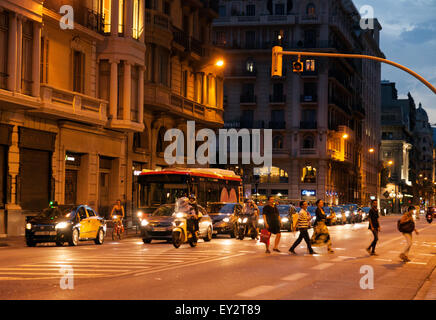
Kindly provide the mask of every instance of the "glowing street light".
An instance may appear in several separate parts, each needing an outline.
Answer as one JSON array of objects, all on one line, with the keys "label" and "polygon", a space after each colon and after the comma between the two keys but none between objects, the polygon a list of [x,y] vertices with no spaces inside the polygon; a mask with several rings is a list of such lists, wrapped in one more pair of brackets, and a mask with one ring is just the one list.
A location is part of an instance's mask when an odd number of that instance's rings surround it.
[{"label": "glowing street light", "polygon": [[387,162],[388,166],[392,166],[393,165],[393,161],[391,160],[390,160]]},{"label": "glowing street light", "polygon": [[374,148],[370,148],[368,151],[371,153],[373,153],[375,151]]},{"label": "glowing street light", "polygon": [[344,134],[343,134],[342,138],[344,139],[348,139],[349,135],[346,133]]},{"label": "glowing street light", "polygon": [[220,59],[218,60],[217,60],[215,64],[217,67],[221,67],[224,66],[224,60]]}]

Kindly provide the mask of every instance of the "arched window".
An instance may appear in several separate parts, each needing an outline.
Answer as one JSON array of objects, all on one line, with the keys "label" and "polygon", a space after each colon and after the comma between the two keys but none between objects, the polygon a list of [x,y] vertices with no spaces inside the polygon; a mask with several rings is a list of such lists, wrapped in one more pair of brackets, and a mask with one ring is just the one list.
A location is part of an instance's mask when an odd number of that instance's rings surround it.
[{"label": "arched window", "polygon": [[141,149],[145,151],[148,150],[149,146],[148,133],[148,129],[145,125],[144,131],[142,132],[135,133],[133,137],[133,147],[136,149]]},{"label": "arched window", "polygon": [[156,152],[159,153],[164,152],[165,147],[165,143],[164,139],[165,133],[166,131],[164,127],[161,127],[158,132],[156,148]]},{"label": "arched window", "polygon": [[304,137],[303,142],[303,149],[313,149],[315,147],[314,144],[314,137],[312,135],[308,135]]},{"label": "arched window", "polygon": [[283,137],[280,135],[276,135],[275,137],[274,135],[273,142],[273,149],[282,149],[283,147]]},{"label": "arched window", "polygon": [[316,13],[316,9],[314,4],[313,3],[309,3],[307,6],[306,10],[306,14],[310,16],[314,16]]}]

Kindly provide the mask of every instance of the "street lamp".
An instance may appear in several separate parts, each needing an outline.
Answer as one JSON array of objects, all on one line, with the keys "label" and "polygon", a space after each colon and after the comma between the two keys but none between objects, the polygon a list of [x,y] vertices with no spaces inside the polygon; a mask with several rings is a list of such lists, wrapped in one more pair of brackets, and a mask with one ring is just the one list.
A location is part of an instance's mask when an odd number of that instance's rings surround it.
[{"label": "street lamp", "polygon": [[215,66],[219,67],[223,67],[224,65],[224,60],[222,59],[220,59],[216,61]]},{"label": "street lamp", "polygon": [[370,148],[368,151],[371,153],[373,153],[375,151],[374,148]]},{"label": "street lamp", "polygon": [[342,136],[343,139],[348,139],[349,135],[346,133],[345,132]]}]

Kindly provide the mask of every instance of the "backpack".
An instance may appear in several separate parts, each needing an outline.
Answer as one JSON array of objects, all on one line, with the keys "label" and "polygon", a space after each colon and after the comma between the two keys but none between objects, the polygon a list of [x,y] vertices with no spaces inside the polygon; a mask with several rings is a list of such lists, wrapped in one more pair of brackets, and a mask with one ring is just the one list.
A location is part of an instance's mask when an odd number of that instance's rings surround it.
[{"label": "backpack", "polygon": [[397,224],[397,228],[400,232],[405,233],[411,233],[414,231],[415,227],[415,222],[412,220],[406,221],[408,222],[401,223],[401,220],[398,220]]}]

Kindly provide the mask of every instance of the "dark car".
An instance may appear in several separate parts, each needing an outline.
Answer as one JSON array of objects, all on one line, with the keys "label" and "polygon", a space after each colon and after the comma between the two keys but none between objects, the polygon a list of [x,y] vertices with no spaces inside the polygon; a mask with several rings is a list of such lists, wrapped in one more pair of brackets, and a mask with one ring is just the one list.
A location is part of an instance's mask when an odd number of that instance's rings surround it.
[{"label": "dark car", "polygon": [[[159,207],[149,216],[141,221],[140,229],[142,238],[144,243],[150,243],[154,240],[165,240],[168,242],[172,242],[172,234],[173,224],[175,217],[175,204],[166,204]],[[206,241],[211,241],[213,230],[212,221],[204,207],[198,206],[199,210],[202,215],[202,217],[199,222],[199,237],[204,239]]]},{"label": "dark car", "polygon": [[358,206],[355,204],[348,204],[346,205],[342,205],[341,207],[343,208],[345,215],[346,223],[352,223],[361,222],[359,221]]},{"label": "dark car", "polygon": [[106,231],[106,224],[104,219],[98,216],[96,212],[90,207],[85,205],[71,206],[60,205],[51,207],[44,209],[41,213],[34,217],[28,217],[25,229],[26,244],[32,247],[38,243],[49,242],[55,242],[58,246],[63,245],[64,242],[68,242],[72,246],[77,246],[79,241],[92,240],[97,244],[103,244]]},{"label": "dark car", "polygon": [[[284,204],[280,204],[276,206],[278,207],[280,217],[281,225],[281,230],[293,231],[292,230],[292,221],[290,213],[293,206],[292,205]],[[260,229],[264,228],[264,220],[262,215],[263,209],[264,206],[259,206],[260,215],[259,218],[258,225]],[[294,209],[296,213],[297,212],[295,207]]]},{"label": "dark car", "polygon": [[207,210],[211,219],[213,223],[213,232],[214,236],[218,234],[229,234],[232,238],[236,238],[235,229],[235,223],[236,221],[235,216],[242,211],[242,205],[238,203],[232,203],[214,202],[207,204]]}]

